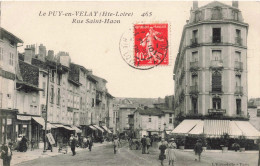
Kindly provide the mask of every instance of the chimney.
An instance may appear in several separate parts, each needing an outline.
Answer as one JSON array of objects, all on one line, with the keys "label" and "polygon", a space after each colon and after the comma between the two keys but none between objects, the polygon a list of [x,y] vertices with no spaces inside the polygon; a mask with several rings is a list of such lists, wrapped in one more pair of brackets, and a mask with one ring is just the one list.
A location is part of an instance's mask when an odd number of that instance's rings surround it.
[{"label": "chimney", "polygon": [[42,44],[40,44],[39,49],[39,55],[38,59],[42,60],[43,62],[45,60],[46,54],[46,47]]},{"label": "chimney", "polygon": [[232,1],[232,7],[238,8],[238,1]]},{"label": "chimney", "polygon": [[198,8],[198,2],[199,1],[195,0],[193,2],[193,10],[199,9]]},{"label": "chimney", "polygon": [[55,60],[54,59],[54,51],[53,50],[49,50],[48,53],[47,57],[46,58],[51,61]]},{"label": "chimney", "polygon": [[24,62],[26,62],[30,64],[31,64],[31,62],[33,55],[33,50],[28,46],[26,46],[25,51],[24,58]]},{"label": "chimney", "polygon": [[67,67],[70,67],[71,60],[69,54],[70,53],[64,52],[60,52],[57,54],[58,62],[59,62],[63,65]]}]

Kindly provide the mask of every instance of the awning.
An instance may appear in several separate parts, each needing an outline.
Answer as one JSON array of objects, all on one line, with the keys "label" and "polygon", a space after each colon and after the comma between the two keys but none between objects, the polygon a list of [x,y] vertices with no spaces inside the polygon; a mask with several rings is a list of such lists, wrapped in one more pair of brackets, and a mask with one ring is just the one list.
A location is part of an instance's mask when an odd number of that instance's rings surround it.
[{"label": "awning", "polygon": [[104,132],[104,130],[98,126],[97,125],[93,125],[93,126],[102,132]]},{"label": "awning", "polygon": [[249,122],[250,121],[234,121],[238,127],[241,131],[243,136],[246,136],[248,138],[255,139],[260,138],[260,132],[252,126]]},{"label": "awning", "polygon": [[87,126],[89,127],[93,130],[98,130],[96,128],[92,126]]},{"label": "awning", "polygon": [[102,126],[102,128],[108,132],[108,133],[112,133],[106,126]]},{"label": "awning", "polygon": [[231,135],[230,120],[204,120],[204,134],[209,135],[207,136],[219,137],[227,133],[227,134]]},{"label": "awning", "polygon": [[41,117],[32,117],[32,119],[33,119],[42,126],[45,126],[45,120]]},{"label": "awning", "polygon": [[59,124],[55,124],[54,126],[56,126],[58,128],[64,128],[68,130],[72,131],[74,130],[70,127]]},{"label": "awning", "polygon": [[201,121],[188,133],[191,134],[196,135],[203,134],[204,122],[205,121]]},{"label": "awning", "polygon": [[170,133],[175,134],[187,134],[202,120],[193,120],[187,119],[189,120],[184,120]]},{"label": "awning", "polygon": [[83,131],[78,128],[79,127],[73,126],[71,126],[72,129],[75,130],[76,133],[81,133]]}]

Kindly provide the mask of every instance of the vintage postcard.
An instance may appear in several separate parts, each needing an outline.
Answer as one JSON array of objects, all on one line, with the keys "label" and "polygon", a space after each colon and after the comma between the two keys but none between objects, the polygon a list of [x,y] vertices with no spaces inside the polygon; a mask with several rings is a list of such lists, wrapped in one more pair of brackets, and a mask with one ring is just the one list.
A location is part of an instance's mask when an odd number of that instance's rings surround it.
[{"label": "vintage postcard", "polygon": [[63,1],[0,1],[0,165],[7,166],[13,165],[22,166],[63,166],[67,165],[110,166],[152,166],[167,165],[182,166],[186,165],[199,166],[259,166],[260,128],[260,38],[260,1],[189,1]]}]

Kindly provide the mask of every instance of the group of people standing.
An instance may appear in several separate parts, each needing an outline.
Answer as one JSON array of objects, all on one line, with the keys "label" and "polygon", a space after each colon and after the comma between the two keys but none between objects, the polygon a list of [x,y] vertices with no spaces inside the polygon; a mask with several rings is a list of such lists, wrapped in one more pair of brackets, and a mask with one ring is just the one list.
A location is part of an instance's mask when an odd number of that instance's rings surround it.
[{"label": "group of people standing", "polygon": [[[78,137],[73,135],[72,133],[71,136],[69,140],[69,144],[71,148],[72,154],[72,156],[76,155],[76,151],[75,150],[78,145]],[[91,137],[84,137],[83,140],[83,148],[87,148],[88,146],[90,152],[92,150],[93,142],[93,141]]]},{"label": "group of people standing", "polygon": [[145,134],[141,140],[142,148],[142,154],[149,154],[149,149],[151,145],[152,147],[152,142],[149,136],[145,136]]},{"label": "group of people standing", "polygon": [[[167,157],[169,164],[173,166],[176,161],[176,152],[177,146],[174,138],[169,139],[167,143],[162,137],[160,144],[159,142],[159,148],[160,152],[159,156],[159,160],[161,160],[161,165],[163,166],[163,162]],[[197,141],[197,142],[194,147],[195,157],[196,155],[195,161],[199,160],[200,162],[201,158],[201,154],[203,150],[202,147],[202,142],[199,138]]]}]

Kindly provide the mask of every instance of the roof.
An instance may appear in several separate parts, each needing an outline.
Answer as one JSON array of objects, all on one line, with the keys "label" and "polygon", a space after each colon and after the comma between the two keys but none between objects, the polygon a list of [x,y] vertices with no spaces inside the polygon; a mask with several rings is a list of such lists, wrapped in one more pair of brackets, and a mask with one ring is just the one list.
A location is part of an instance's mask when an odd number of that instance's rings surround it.
[{"label": "roof", "polygon": [[31,60],[32,65],[39,67],[39,68],[47,70],[48,69],[47,64],[47,63],[37,59],[33,58],[32,57],[32,62]]},{"label": "roof", "polygon": [[99,81],[100,80],[104,81],[106,84],[107,82],[108,81],[103,78],[99,77],[95,75],[92,75],[93,78]]},{"label": "roof", "polygon": [[156,108],[152,108],[142,109],[138,108],[137,111],[137,113],[138,111],[140,115],[148,115],[155,116],[159,116],[163,115],[163,113],[161,109]]},{"label": "roof", "polygon": [[162,109],[162,112],[166,113],[170,113],[174,114],[174,111],[172,110],[166,109]]},{"label": "roof", "polygon": [[68,79],[72,81],[72,82],[79,83],[79,67],[80,69],[79,65],[78,65],[71,63],[70,64],[70,68],[69,75]]},{"label": "roof", "polygon": [[227,7],[235,9],[239,9],[238,8],[225,4],[221,2],[215,1],[212,2],[198,8],[199,9],[207,8],[222,7]]},{"label": "roof", "polygon": [[23,43],[23,41],[19,38],[15,36],[15,35],[10,32],[9,32],[3,28],[1,26],[0,28],[1,32],[3,36],[4,36],[10,40],[12,40],[16,42],[17,43]]},{"label": "roof", "polygon": [[19,80],[36,86],[38,86],[39,82],[38,84],[39,72],[39,68],[30,64],[27,63],[19,60],[19,64],[20,72],[21,75],[23,80]]},{"label": "roof", "polygon": [[93,75],[87,75],[87,79],[88,79],[93,82],[96,83],[99,81],[97,80],[93,77],[91,76]]}]

